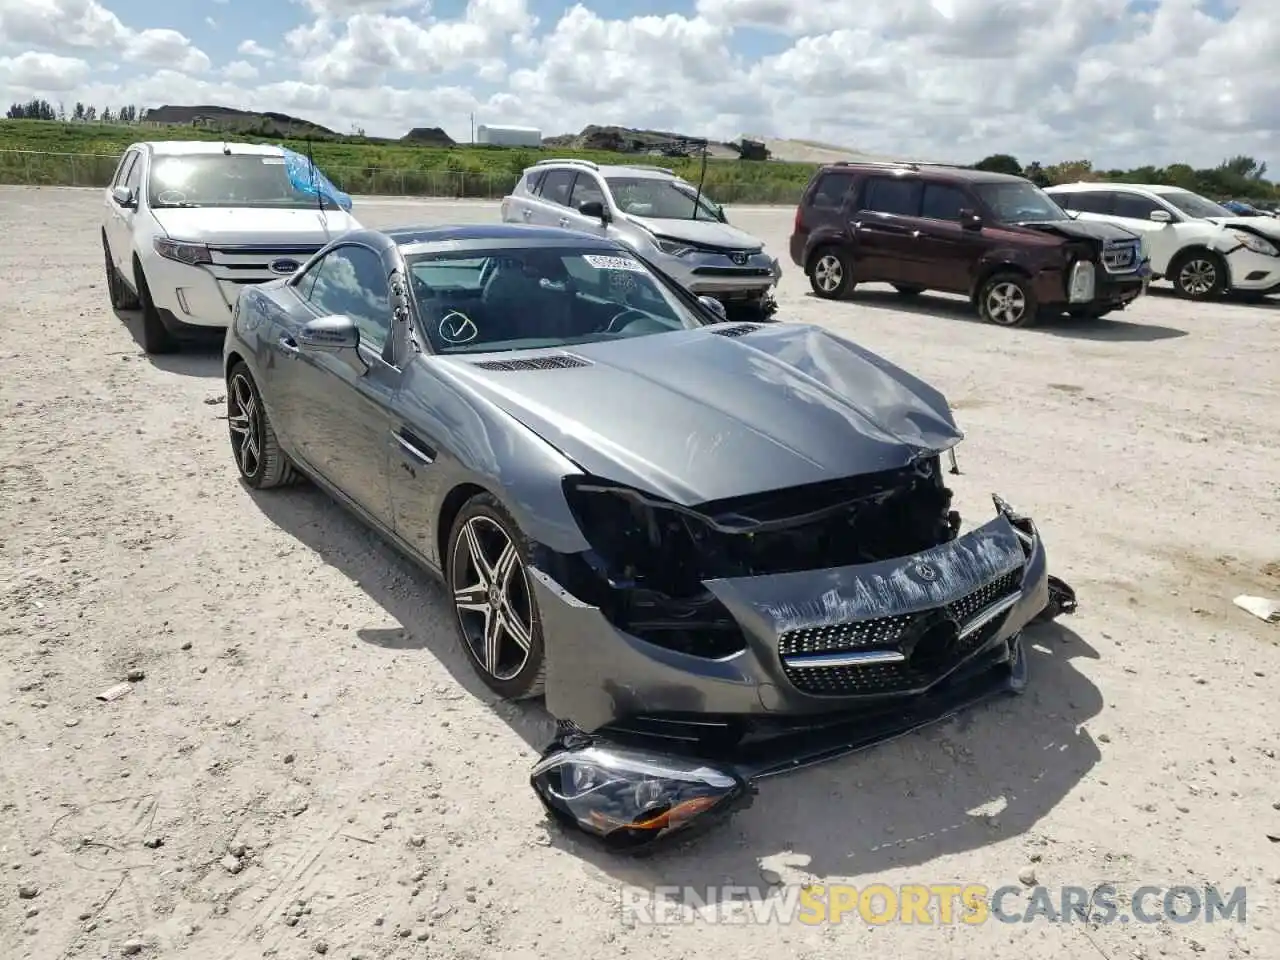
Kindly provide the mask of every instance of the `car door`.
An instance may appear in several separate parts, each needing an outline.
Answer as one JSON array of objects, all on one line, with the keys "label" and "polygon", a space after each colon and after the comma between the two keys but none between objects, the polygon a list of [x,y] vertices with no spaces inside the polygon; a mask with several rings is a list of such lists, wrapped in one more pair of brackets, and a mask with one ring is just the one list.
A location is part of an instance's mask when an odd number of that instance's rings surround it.
[{"label": "car door", "polygon": [[[1175,224],[1183,220],[1182,215],[1164,202],[1146,195],[1117,188],[1113,193],[1110,221],[1145,237],[1153,272],[1160,274],[1166,273],[1170,260],[1179,247],[1178,234]],[[1170,219],[1166,222],[1156,222],[1151,219],[1151,213],[1162,210]]]},{"label": "car door", "polygon": [[587,172],[579,172],[574,180],[570,194],[568,209],[561,220],[560,225],[583,232],[603,236],[607,235],[607,225],[600,218],[586,216],[579,212],[581,205],[588,202],[597,202],[607,209],[608,203],[604,191],[595,175]]},{"label": "car door", "polygon": [[389,529],[394,525],[389,486],[390,402],[401,377],[387,348],[393,326],[388,266],[377,251],[357,243],[336,246],[312,266],[293,289],[302,302],[297,317],[302,320],[334,315],[350,316],[360,330],[360,354],[369,370],[362,376],[335,355],[300,349],[296,337],[286,331],[275,346],[281,354],[272,378],[280,398],[284,430],[298,453],[315,472]]},{"label": "car door", "polygon": [[926,182],[922,184],[920,217],[904,219],[917,235],[913,247],[914,256],[907,266],[912,272],[910,282],[919,286],[952,292],[967,293],[987,242],[981,230],[965,229],[962,225],[961,210],[980,210],[978,202],[962,188],[953,184]]},{"label": "car door", "polygon": [[540,183],[547,171],[545,169],[533,168],[526,171],[520,184],[509,197],[505,198],[502,205],[502,214],[504,222],[529,223],[533,221],[534,209],[537,202],[536,197]]},{"label": "car door", "polygon": [[552,169],[547,172],[540,183],[537,199],[533,206],[533,214],[529,222],[542,226],[565,226],[561,221],[566,218],[568,205],[577,171],[570,169]]},{"label": "car door", "polygon": [[880,281],[910,284],[919,272],[918,255],[915,250],[915,221],[920,211],[921,183],[918,179],[900,176],[873,176],[865,179],[848,228],[854,240],[855,273],[859,281]]},{"label": "car door", "polygon": [[140,151],[135,149],[127,152],[118,168],[111,187],[122,186],[130,187],[134,192],[134,207],[123,207],[109,195],[106,202],[108,210],[106,229],[113,262],[132,286],[133,280],[132,260],[133,246],[133,227],[141,177],[142,160]]}]

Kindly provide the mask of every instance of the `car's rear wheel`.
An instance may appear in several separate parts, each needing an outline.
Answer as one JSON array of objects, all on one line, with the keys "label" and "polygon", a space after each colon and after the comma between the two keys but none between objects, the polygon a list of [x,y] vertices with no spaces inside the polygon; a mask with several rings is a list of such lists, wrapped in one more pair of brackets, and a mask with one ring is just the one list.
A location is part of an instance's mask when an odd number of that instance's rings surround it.
[{"label": "car's rear wheel", "polygon": [[918,296],[924,292],[925,288],[921,286],[902,284],[893,284],[894,288],[898,294],[906,298],[912,298]]},{"label": "car's rear wheel", "polygon": [[105,232],[102,236],[105,264],[105,273],[110,305],[115,310],[132,310],[137,309],[139,305],[136,295],[128,288],[113,261]]},{"label": "car's rear wheel", "polygon": [[809,266],[808,273],[812,289],[816,295],[825,299],[843,299],[851,293],[856,284],[853,278],[852,264],[846,253],[835,247],[824,247],[815,252]]},{"label": "car's rear wheel", "polygon": [[1173,283],[1178,296],[1187,299],[1204,301],[1218,298],[1226,290],[1228,273],[1225,261],[1217,254],[1204,250],[1193,250],[1180,253],[1169,266],[1168,277]]},{"label": "car's rear wheel", "polygon": [[984,283],[978,295],[977,306],[979,316],[986,321],[1005,327],[1025,327],[1034,323],[1038,316],[1038,304],[1029,279],[1021,274],[1004,272],[995,274]]},{"label": "car's rear wheel", "polygon": [[142,312],[142,330],[143,348],[149,354],[161,354],[174,352],[177,348],[176,340],[164,325],[158,310],[153,301],[141,264],[135,258],[134,265],[135,286],[137,290],[139,305]]},{"label": "car's rear wheel", "polygon": [[485,684],[505,699],[518,700],[542,695],[545,676],[545,655],[540,619],[528,569],[528,540],[501,504],[489,494],[478,494],[464,505],[454,521],[449,540],[447,578],[455,611],[455,619],[464,649]]},{"label": "car's rear wheel", "polygon": [[281,447],[258,389],[246,364],[241,361],[234,365],[227,379],[227,415],[229,435],[233,456],[240,474],[247,484],[256,489],[266,489],[291,484],[300,477]]}]

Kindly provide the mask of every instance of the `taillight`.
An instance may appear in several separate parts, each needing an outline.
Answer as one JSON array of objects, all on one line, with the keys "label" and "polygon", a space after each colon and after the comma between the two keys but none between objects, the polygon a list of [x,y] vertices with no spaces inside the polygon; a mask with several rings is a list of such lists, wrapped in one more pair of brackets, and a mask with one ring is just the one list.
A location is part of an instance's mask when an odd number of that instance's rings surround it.
[{"label": "taillight", "polygon": [[793,224],[793,233],[799,233],[803,232],[802,217],[802,207],[797,206]]}]

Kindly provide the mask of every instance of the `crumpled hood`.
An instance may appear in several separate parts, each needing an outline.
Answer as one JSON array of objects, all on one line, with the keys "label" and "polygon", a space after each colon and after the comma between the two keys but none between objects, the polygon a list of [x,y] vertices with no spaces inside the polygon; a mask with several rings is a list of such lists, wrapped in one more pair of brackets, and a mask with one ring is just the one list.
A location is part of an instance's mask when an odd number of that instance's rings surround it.
[{"label": "crumpled hood", "polygon": [[1089,239],[1102,242],[1135,239],[1140,235],[1119,225],[1101,221],[1067,219],[1069,220],[1021,224],[1026,228],[1048,233],[1055,233],[1071,239]]},{"label": "crumpled hood", "polygon": [[861,347],[812,325],[786,324],[761,326],[756,332],[736,338],[717,335],[712,327],[567,348],[591,365],[560,369],[493,371],[476,366],[475,361],[539,356],[544,351],[441,358],[444,370],[541,436],[585,471],[688,506],[907,466],[922,455],[945,450],[963,438],[945,399],[938,391]]},{"label": "crumpled hood", "polygon": [[322,244],[360,226],[354,217],[344,211],[326,210],[323,214],[317,209],[285,209],[192,207],[188,208],[152,208],[151,213],[170,238],[195,242],[238,244],[308,243]]},{"label": "crumpled hood", "polygon": [[689,242],[696,245],[738,250],[760,250],[763,245],[761,240],[731,225],[715,221],[680,219],[663,219],[626,215],[629,220],[660,236]]},{"label": "crumpled hood", "polygon": [[1268,217],[1213,217],[1208,219],[1212,222],[1231,229],[1242,228],[1246,231],[1261,235],[1269,239],[1280,241],[1280,220]]}]

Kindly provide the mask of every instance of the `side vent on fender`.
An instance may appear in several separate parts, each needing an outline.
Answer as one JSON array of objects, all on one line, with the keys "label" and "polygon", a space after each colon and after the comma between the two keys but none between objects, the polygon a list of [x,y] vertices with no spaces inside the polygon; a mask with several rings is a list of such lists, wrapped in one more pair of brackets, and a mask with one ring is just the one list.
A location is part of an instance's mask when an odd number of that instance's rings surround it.
[{"label": "side vent on fender", "polygon": [[735,338],[740,337],[755,331],[761,328],[760,324],[742,323],[723,326],[712,327],[711,332],[717,335],[726,337]]},{"label": "side vent on fender", "polygon": [[472,361],[474,365],[485,370],[500,371],[549,370],[591,366],[589,360],[570,354],[554,354],[536,357],[507,360]]}]

